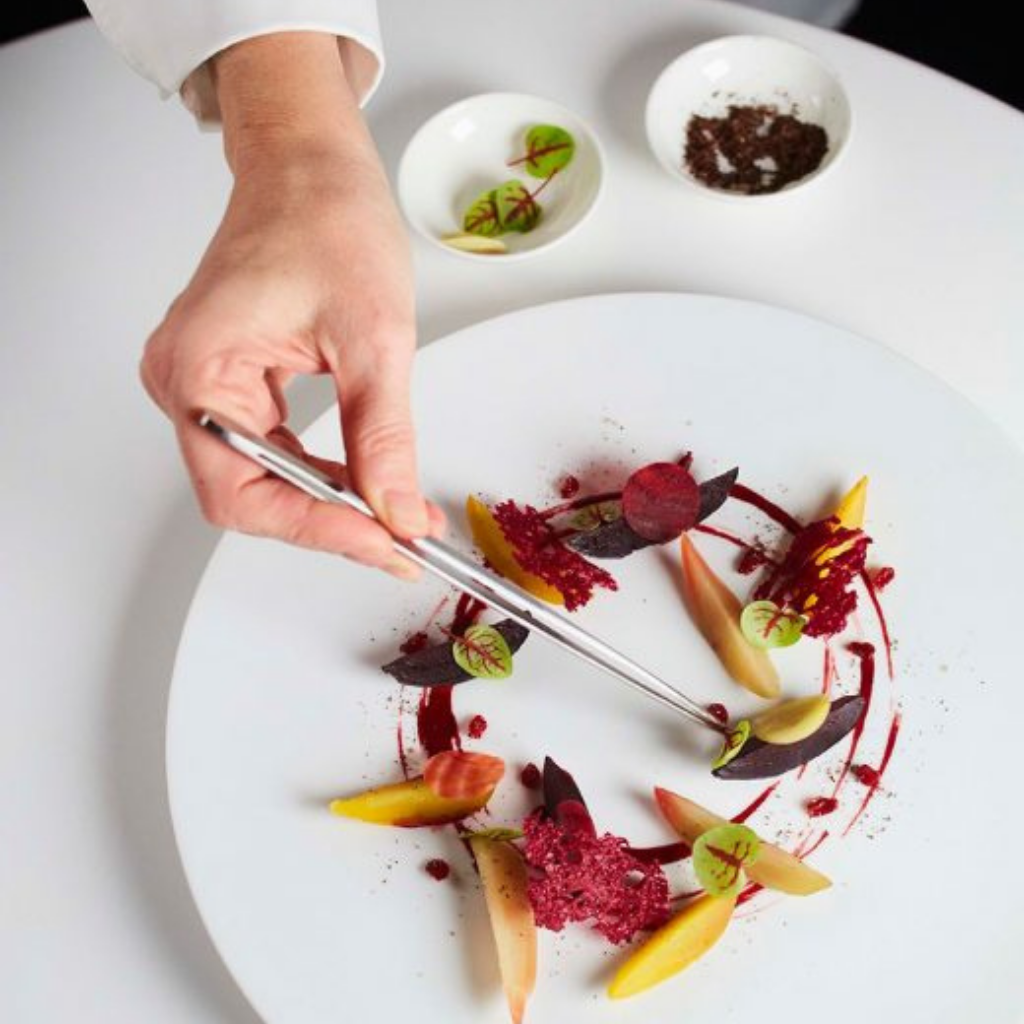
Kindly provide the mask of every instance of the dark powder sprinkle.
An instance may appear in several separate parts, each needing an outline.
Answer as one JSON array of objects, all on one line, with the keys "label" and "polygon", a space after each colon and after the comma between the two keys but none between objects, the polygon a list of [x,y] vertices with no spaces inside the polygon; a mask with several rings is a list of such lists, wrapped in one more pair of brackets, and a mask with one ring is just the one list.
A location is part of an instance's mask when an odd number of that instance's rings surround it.
[{"label": "dark powder sprinkle", "polygon": [[450,865],[444,859],[437,858],[429,860],[423,868],[430,877],[437,881],[442,881],[448,878],[450,874]]},{"label": "dark powder sprinkle", "polygon": [[820,126],[804,122],[791,114],[782,114],[776,107],[765,105],[730,105],[726,117],[692,116],[686,126],[685,143],[685,167],[697,180],[714,189],[750,195],[773,193],[807,176],[820,166],[828,150],[828,136]]}]

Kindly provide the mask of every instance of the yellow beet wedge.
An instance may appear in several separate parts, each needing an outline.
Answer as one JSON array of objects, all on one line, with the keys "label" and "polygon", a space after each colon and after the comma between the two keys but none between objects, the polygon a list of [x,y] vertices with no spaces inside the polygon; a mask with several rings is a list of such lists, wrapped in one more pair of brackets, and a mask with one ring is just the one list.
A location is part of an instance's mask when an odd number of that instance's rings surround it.
[{"label": "yellow beet wedge", "polygon": [[474,496],[468,496],[466,504],[466,512],[474,542],[496,572],[541,600],[551,604],[565,604],[562,593],[535,575],[525,571],[517,562],[512,549],[487,506]]},{"label": "yellow beet wedge", "polygon": [[526,865],[519,851],[508,842],[477,836],[469,840],[480,874],[497,951],[501,977],[512,1021],[519,1024],[523,1019],[527,1002],[535,986],[537,961],[537,940],[535,923],[527,892],[528,875]]},{"label": "yellow beet wedge", "polygon": [[681,541],[684,598],[690,614],[701,633],[715,652],[726,671],[739,684],[759,696],[770,699],[778,696],[780,689],[779,677],[767,653],[749,643],[740,629],[741,604],[734,594],[711,570],[685,533]]},{"label": "yellow beet wedge", "polygon": [[614,999],[623,999],[647,990],[682,971],[698,959],[714,945],[725,931],[736,905],[736,897],[703,896],[688,905],[633,952],[617,971],[608,989],[609,996]]},{"label": "yellow beet wedge", "polygon": [[333,814],[376,824],[404,827],[413,827],[441,824],[457,821],[482,809],[490,799],[494,786],[476,793],[472,797],[450,798],[439,796],[430,789],[423,778],[410,780],[369,790],[349,798],[332,800],[329,807]]},{"label": "yellow beet wedge", "polygon": [[[750,880],[768,888],[794,895],[803,896],[814,894],[832,886],[830,879],[788,852],[762,840],[757,859],[744,865],[744,871]],[[660,811],[683,841],[692,845],[700,835],[728,821],[688,799],[670,791],[659,787],[654,792]]]},{"label": "yellow beet wedge", "polygon": [[798,742],[815,733],[824,723],[830,711],[831,702],[825,694],[810,696],[783,701],[751,718],[751,731],[754,736],[766,743],[786,745]]},{"label": "yellow beet wedge", "polygon": [[858,481],[843,498],[833,513],[839,521],[840,526],[847,529],[863,529],[866,513],[866,503],[869,480],[867,476],[863,476]]}]

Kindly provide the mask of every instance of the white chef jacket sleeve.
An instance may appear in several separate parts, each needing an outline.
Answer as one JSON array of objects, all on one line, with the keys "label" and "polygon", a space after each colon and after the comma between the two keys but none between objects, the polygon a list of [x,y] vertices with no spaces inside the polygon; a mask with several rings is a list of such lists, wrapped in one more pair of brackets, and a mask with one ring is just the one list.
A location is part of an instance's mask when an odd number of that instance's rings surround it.
[{"label": "white chef jacket sleeve", "polygon": [[361,103],[367,101],[382,76],[384,62],[375,0],[85,0],[98,26],[132,67],[156,85],[165,98],[177,92],[202,125],[214,125],[221,117],[207,62],[215,54],[244,39],[281,31],[320,31],[338,36],[339,52],[351,84]]}]

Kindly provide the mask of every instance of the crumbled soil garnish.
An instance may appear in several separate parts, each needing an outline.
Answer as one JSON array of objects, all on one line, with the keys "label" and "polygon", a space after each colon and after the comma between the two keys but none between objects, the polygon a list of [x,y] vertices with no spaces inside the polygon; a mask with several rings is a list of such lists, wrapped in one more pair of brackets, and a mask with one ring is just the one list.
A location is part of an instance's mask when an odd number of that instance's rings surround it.
[{"label": "crumbled soil garnish", "polygon": [[450,866],[446,860],[439,858],[435,858],[430,860],[424,865],[424,869],[429,876],[437,881],[442,881],[448,878],[451,870]]},{"label": "crumbled soil garnish", "polygon": [[752,195],[776,192],[815,171],[821,164],[828,150],[828,136],[822,127],[799,120],[794,114],[783,114],[776,107],[768,105],[730,105],[725,117],[692,116],[686,126],[684,159],[686,169],[698,180],[709,187],[724,191]]},{"label": "crumbled soil garnish", "polygon": [[625,839],[608,834],[598,836],[585,829],[565,829],[536,811],[524,820],[525,858],[531,869],[528,894],[538,926],[558,932],[571,922],[590,924],[611,943],[626,943],[642,930],[660,926],[669,916],[669,886],[661,866],[655,862],[644,862],[629,853]]},{"label": "crumbled soil garnish", "polygon": [[817,797],[808,800],[805,806],[807,814],[811,817],[823,817],[831,814],[838,808],[838,800],[832,797]]},{"label": "crumbled soil garnish", "polygon": [[573,475],[567,474],[560,482],[558,490],[560,497],[567,500],[573,498],[579,493],[581,486],[579,479]]},{"label": "crumbled soil garnish", "polygon": [[478,714],[473,716],[470,720],[467,727],[467,734],[470,738],[477,739],[482,738],[488,727],[487,719],[483,716]]},{"label": "crumbled soil garnish", "polygon": [[768,563],[767,557],[759,548],[751,547],[746,549],[738,561],[736,568],[737,572],[742,575],[749,575]]},{"label": "crumbled soil garnish", "polygon": [[527,572],[534,574],[559,591],[564,597],[566,610],[571,611],[586,604],[591,598],[596,587],[617,590],[617,582],[607,571],[589,562],[564,544],[538,510],[528,505],[520,506],[508,499],[493,507],[491,511],[505,538],[512,548],[517,563]]},{"label": "crumbled soil garnish", "polygon": [[541,772],[536,764],[530,762],[523,767],[520,773],[520,782],[526,788],[532,790],[540,790],[542,783],[542,777]]}]

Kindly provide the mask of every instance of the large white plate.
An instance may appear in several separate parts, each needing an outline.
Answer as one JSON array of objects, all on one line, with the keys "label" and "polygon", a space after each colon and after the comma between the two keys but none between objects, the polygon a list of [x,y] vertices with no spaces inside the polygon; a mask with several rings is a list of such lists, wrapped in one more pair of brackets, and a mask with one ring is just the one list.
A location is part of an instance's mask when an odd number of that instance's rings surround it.
[{"label": "large white plate", "polygon": [[[561,470],[614,471],[693,448],[699,476],[739,463],[747,482],[808,517],[861,472],[871,473],[870,528],[877,541],[873,561],[900,571],[885,601],[895,630],[902,737],[879,797],[848,838],[822,846],[815,862],[838,880],[834,889],[813,899],[753,902],[708,957],[675,981],[623,1005],[602,995],[616,956],[579,931],[542,937],[540,979],[528,1019],[553,1024],[641,1020],[801,1022],[1016,1020],[1024,1000],[1024,912],[1015,868],[1024,840],[1019,794],[1019,725],[1024,709],[1019,650],[1024,473],[1018,452],[980,414],[944,386],[884,349],[821,323],[763,306],[683,295],[620,295],[579,300],[516,313],[463,331],[420,355],[416,389],[423,468],[429,491],[456,509],[469,490],[545,502]],[[411,588],[336,560],[232,535],[222,542],[199,588],[182,642],[169,711],[168,772],[176,834],[197,902],[225,961],[258,1010],[273,1024],[415,1020],[478,1024],[506,1019],[474,872],[451,833],[378,828],[331,818],[324,808],[329,796],[396,778],[397,690],[376,668],[426,615],[441,591],[431,583]],[[514,765],[550,753],[575,772],[601,825],[644,844],[671,838],[649,804],[650,785],[667,784],[732,813],[757,787],[711,780],[703,767],[712,743],[695,730],[536,639],[524,647],[511,682],[468,684],[455,692],[460,715],[483,712],[492,725],[478,747],[503,754]],[[747,709],[681,612],[669,550],[643,553],[616,567],[622,591],[600,597],[580,614],[583,622],[704,698]],[[801,802],[827,784],[819,771],[784,784],[754,824],[795,841],[806,823]],[[816,687],[819,653],[802,644],[780,659],[790,693]],[[455,865],[455,880],[436,884],[421,871],[425,859],[439,854]],[[335,448],[333,413],[308,432],[314,451]],[[522,810],[527,799],[514,781],[494,806],[500,818]],[[866,739],[868,759],[879,757],[881,721]],[[755,516],[732,512],[737,528],[761,529]],[[848,807],[821,825],[840,833]],[[724,570],[729,553],[700,542]]]}]

